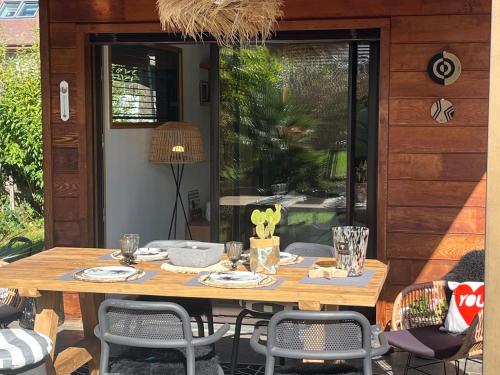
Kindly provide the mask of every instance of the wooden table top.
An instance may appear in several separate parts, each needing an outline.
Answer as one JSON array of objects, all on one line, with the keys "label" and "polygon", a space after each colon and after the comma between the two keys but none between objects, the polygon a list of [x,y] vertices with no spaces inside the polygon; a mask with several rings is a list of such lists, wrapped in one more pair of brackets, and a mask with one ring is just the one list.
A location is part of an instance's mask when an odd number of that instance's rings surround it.
[{"label": "wooden table top", "polygon": [[280,267],[277,275],[286,278],[276,289],[269,290],[253,289],[227,289],[184,285],[196,275],[172,273],[160,269],[161,262],[140,263],[139,267],[148,271],[160,271],[157,275],[141,284],[127,282],[111,283],[99,283],[58,280],[58,277],[80,268],[119,264],[116,260],[103,260],[98,257],[111,253],[111,249],[73,248],[55,248],[37,254],[0,268],[0,286],[10,288],[19,288],[22,295],[34,295],[39,291],[49,291],[146,295],[241,300],[239,299],[262,301],[289,302],[312,302],[327,305],[375,306],[388,273],[388,267],[378,260],[366,260],[365,267],[374,271],[374,275],[368,285],[364,287],[341,286],[302,284],[298,282],[308,273],[308,268],[296,268]]}]

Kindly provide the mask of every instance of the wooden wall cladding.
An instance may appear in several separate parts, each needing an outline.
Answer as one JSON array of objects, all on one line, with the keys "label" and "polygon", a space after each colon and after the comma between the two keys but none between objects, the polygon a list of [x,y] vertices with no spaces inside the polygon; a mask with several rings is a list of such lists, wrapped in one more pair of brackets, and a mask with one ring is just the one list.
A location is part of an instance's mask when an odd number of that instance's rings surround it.
[{"label": "wooden wall cladding", "polygon": [[[387,187],[387,197],[380,198],[378,218],[386,218],[386,243],[377,252],[391,263],[391,273],[383,290],[382,301],[377,308],[380,320],[385,321],[390,317],[391,303],[398,292],[407,284],[441,278],[467,251],[484,247],[484,234],[489,52],[491,0],[334,0],[285,0],[285,20],[309,20],[309,26],[333,19],[342,19],[344,26],[350,22],[359,26],[365,18],[383,18],[390,23],[390,35],[382,44],[381,53],[389,68],[380,75],[381,84],[389,91],[380,97],[382,103],[388,103],[388,129],[382,128],[380,134],[379,170],[388,173],[386,182],[382,172],[380,186]],[[45,80],[50,82],[45,94],[50,96],[49,109],[45,108],[45,139],[50,140],[51,176],[47,182],[54,207],[48,210],[47,222],[52,239],[50,245],[73,246],[92,246],[94,242],[90,228],[94,220],[91,216],[92,199],[91,160],[85,158],[92,138],[90,102],[84,56],[88,55],[83,31],[98,27],[109,32],[137,30],[143,22],[148,24],[150,30],[157,30],[158,20],[155,0],[92,0],[88,1],[40,0],[48,7],[48,31],[50,61]],[[428,60],[443,49],[460,57],[463,71],[459,80],[451,86],[440,86],[431,81],[426,72]],[[455,105],[455,117],[447,125],[439,124],[430,118],[430,105],[439,98],[449,99]],[[60,121],[58,85],[63,78],[70,83],[70,122]],[[387,119],[387,111],[381,111],[381,120]]]},{"label": "wooden wall cladding", "polygon": [[487,159],[485,153],[479,154],[463,154],[459,153],[431,154],[420,154],[402,153],[400,154],[391,154],[389,158],[389,166],[388,170],[389,180],[399,180],[397,179],[431,181],[437,180],[452,181],[477,181],[486,178],[486,163]]},{"label": "wooden wall cladding", "polygon": [[[464,15],[475,14],[482,15],[489,14],[491,10],[491,0],[461,0],[457,1],[441,0],[407,0],[403,1],[391,0],[353,0],[284,0],[284,7],[285,19],[296,20],[340,18],[384,17],[397,16],[432,15]],[[60,0],[50,0],[51,21],[56,22],[154,22],[158,20],[156,4],[156,0],[91,0],[83,2]]]},{"label": "wooden wall cladding", "polygon": [[487,150],[487,128],[463,127],[446,127],[446,125],[429,127],[391,127],[389,134],[389,150],[393,153],[485,153]]},{"label": "wooden wall cladding", "polygon": [[[436,98],[392,98],[389,103],[390,124],[398,126],[436,126],[436,121],[429,116],[431,105],[435,102]],[[488,122],[488,99],[461,99],[453,98],[452,101],[457,110],[452,120],[447,123],[445,127],[454,126],[487,126]]]},{"label": "wooden wall cladding", "polygon": [[391,71],[426,71],[428,62],[434,55],[443,51],[451,52],[460,57],[463,72],[464,71],[476,71],[480,70],[487,71],[489,68],[489,43],[442,43],[420,44],[411,43],[413,44],[394,44],[391,49]]},{"label": "wooden wall cladding", "polygon": [[[471,250],[484,248],[486,165],[488,111],[490,17],[488,13],[480,14],[471,11],[464,14],[453,13],[451,7],[466,3],[459,1],[450,6],[450,13],[446,16],[438,15],[429,8],[440,7],[439,2],[426,2],[428,11],[426,15],[399,16],[391,18],[391,28],[388,169],[387,200],[387,232],[385,253],[392,267],[383,294],[383,305],[377,310],[382,321],[390,319],[391,303],[402,288],[412,283],[440,279],[453,267],[460,258]],[[427,64],[432,56],[441,51],[453,52],[461,60],[462,73],[458,81],[449,86],[437,85],[427,75]],[[448,124],[439,124],[430,117],[431,103],[441,98],[449,99],[455,107],[455,117]]]}]

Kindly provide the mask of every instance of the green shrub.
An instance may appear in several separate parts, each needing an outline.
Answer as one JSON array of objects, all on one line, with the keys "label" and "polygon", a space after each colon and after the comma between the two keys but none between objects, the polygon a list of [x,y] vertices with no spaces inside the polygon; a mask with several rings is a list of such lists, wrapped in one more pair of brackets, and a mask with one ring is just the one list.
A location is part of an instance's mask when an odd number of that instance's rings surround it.
[{"label": "green shrub", "polygon": [[39,49],[38,45],[20,49],[15,56],[9,56],[0,41],[0,191],[2,196],[7,177],[12,176],[17,187],[16,202],[28,204],[39,217],[43,214],[43,183],[42,150],[41,92]]}]

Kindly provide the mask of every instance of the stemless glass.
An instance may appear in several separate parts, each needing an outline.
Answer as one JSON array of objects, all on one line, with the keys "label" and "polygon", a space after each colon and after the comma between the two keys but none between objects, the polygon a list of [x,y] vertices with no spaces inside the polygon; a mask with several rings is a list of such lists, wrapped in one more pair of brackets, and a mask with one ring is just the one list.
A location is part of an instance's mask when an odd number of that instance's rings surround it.
[{"label": "stemless glass", "polygon": [[241,257],[243,250],[243,242],[231,241],[226,243],[226,249],[229,260],[232,262],[232,269],[234,272],[237,268],[237,264]]},{"label": "stemless glass", "polygon": [[122,258],[121,264],[130,265],[134,263],[134,255],[138,248],[140,236],[137,234],[124,234],[120,240],[120,247]]}]

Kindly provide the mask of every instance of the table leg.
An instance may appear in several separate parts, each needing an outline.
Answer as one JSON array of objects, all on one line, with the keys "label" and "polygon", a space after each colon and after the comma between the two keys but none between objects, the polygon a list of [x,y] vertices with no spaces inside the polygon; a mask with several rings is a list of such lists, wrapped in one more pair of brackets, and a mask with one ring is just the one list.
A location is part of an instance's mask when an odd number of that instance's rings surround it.
[{"label": "table leg", "polygon": [[52,352],[50,354],[50,359],[47,357],[47,370],[49,374],[53,374],[54,372],[53,364],[55,348],[57,341],[57,331],[59,319],[61,302],[62,300],[62,292],[43,291],[37,301],[37,312],[35,320],[34,330],[45,335],[51,339],[53,344]]},{"label": "table leg", "polygon": [[[299,310],[316,311],[321,311],[323,306],[317,301],[299,301]],[[318,335],[318,331],[312,330],[310,332],[306,332],[306,342],[310,341],[312,342],[316,342],[316,346],[319,340],[324,344],[326,340],[325,335],[322,336]],[[332,305],[325,305],[323,310],[330,311],[338,311],[338,306]],[[305,359],[304,362],[307,363],[323,363],[326,361],[320,360]],[[306,350],[309,348],[305,347],[304,349]]]},{"label": "table leg", "polygon": [[90,375],[99,375],[100,351],[100,344],[94,334],[94,329],[98,322],[98,310],[101,303],[104,299],[104,294],[84,293],[79,293],[80,306],[82,318],[83,328],[85,338],[96,340],[97,342],[92,354],[93,359],[89,363],[89,371]]}]

